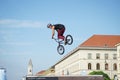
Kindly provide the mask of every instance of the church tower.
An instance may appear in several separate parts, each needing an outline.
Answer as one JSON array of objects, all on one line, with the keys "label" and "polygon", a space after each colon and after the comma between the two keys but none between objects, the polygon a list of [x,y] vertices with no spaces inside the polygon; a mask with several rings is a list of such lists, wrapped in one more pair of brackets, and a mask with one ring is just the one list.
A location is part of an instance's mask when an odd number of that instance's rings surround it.
[{"label": "church tower", "polygon": [[29,61],[28,67],[28,71],[27,76],[32,76],[33,74],[33,66],[31,58]]}]

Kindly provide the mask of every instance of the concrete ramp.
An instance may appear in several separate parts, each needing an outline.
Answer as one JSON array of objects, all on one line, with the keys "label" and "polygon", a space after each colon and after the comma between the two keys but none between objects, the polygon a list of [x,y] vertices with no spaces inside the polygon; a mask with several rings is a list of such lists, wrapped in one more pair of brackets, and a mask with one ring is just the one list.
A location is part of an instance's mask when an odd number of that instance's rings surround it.
[{"label": "concrete ramp", "polygon": [[54,76],[50,77],[51,76],[47,77],[26,77],[26,80],[104,80],[103,76],[60,76],[56,77],[58,76],[52,77]]}]

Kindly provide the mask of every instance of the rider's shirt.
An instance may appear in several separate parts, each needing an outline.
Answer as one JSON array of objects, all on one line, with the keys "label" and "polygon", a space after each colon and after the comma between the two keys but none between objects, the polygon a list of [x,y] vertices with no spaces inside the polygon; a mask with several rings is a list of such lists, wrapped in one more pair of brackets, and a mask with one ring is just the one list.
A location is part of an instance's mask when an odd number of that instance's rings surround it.
[{"label": "rider's shirt", "polygon": [[54,26],[56,31],[60,30],[66,27],[63,26],[65,25],[59,24],[54,24],[56,25],[52,25]]}]

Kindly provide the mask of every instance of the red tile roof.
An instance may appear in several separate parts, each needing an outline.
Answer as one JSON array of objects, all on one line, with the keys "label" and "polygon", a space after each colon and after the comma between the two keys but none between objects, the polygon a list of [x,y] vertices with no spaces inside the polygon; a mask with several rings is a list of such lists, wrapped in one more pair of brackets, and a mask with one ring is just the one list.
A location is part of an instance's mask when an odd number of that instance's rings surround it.
[{"label": "red tile roof", "polygon": [[39,72],[35,75],[38,76],[39,76],[44,74],[46,70],[43,70]]},{"label": "red tile roof", "polygon": [[94,35],[91,37],[90,38],[80,45],[80,47],[107,47],[114,48],[116,44],[120,43],[120,35]]}]

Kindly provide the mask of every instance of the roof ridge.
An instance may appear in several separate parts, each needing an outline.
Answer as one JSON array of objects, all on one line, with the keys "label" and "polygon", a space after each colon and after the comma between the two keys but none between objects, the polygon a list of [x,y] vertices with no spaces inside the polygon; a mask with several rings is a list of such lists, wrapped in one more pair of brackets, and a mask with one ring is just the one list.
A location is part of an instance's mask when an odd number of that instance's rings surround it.
[{"label": "roof ridge", "polygon": [[120,36],[120,35],[116,34],[118,35],[114,34],[95,34],[92,36]]},{"label": "roof ridge", "polygon": [[83,43],[78,46],[82,47],[80,46],[87,46],[85,47],[90,46],[103,47],[116,47],[114,46],[118,43],[120,43],[120,35],[100,35],[96,34],[92,36],[85,41]]}]

